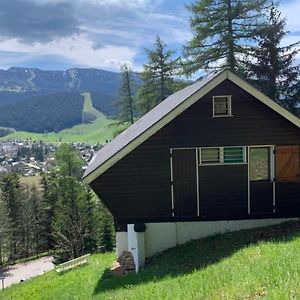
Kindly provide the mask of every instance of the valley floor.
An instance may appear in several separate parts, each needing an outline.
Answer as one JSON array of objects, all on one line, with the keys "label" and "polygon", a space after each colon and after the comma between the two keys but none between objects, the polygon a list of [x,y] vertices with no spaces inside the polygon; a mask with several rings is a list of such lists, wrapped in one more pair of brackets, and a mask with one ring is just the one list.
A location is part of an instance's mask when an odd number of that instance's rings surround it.
[{"label": "valley floor", "polygon": [[167,299],[300,299],[300,222],[290,222],[283,224],[265,228],[228,233],[190,242],[185,245],[166,251],[160,255],[153,257],[151,261],[138,275],[132,274],[125,277],[112,277],[108,270],[115,257],[115,253],[92,255],[89,265],[59,275],[52,271],[46,274],[7,289],[0,293],[0,300],[17,299],[27,300],[44,299]]}]

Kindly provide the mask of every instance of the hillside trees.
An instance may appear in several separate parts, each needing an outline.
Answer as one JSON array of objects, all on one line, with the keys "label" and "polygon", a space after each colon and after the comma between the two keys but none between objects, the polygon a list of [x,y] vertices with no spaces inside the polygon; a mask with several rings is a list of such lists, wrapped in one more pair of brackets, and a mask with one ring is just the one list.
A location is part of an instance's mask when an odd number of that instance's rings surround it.
[{"label": "hillside trees", "polygon": [[0,185],[0,197],[1,209],[0,213],[1,223],[0,243],[2,243],[2,262],[4,262],[4,258],[13,262],[16,258],[25,257],[37,253],[46,249],[45,237],[44,219],[45,217],[43,213],[44,209],[43,203],[40,194],[34,186],[30,187],[21,185],[19,175],[12,173],[1,178]]},{"label": "hillside trees", "polygon": [[83,98],[80,93],[72,92],[66,93],[56,93],[31,96],[22,100],[22,103],[10,103],[0,108],[2,112],[0,115],[0,125],[4,127],[9,127],[18,130],[28,131],[40,133],[58,131],[81,123],[82,119]]},{"label": "hillside trees", "polygon": [[173,58],[175,52],[168,49],[167,45],[157,36],[154,46],[153,50],[146,49],[148,61],[144,66],[144,70],[141,74],[143,81],[138,93],[138,97],[139,101],[138,106],[140,115],[144,114],[156,105],[161,102],[167,97],[174,92],[175,88],[173,76],[175,75],[176,70],[178,63],[178,59]]},{"label": "hillside trees", "polygon": [[101,219],[98,200],[87,186],[80,182],[82,171],[82,167],[83,163],[78,154],[71,145],[63,144],[56,153],[57,168],[53,171],[55,175],[48,177],[48,196],[50,191],[55,195],[56,199],[52,224],[52,234],[57,252],[57,262],[68,260],[89,252],[93,252],[102,246],[99,238],[101,227],[100,225]]},{"label": "hillside trees", "polygon": [[273,4],[268,13],[268,23],[257,30],[257,34],[258,46],[253,48],[252,55],[255,59],[253,60],[247,60],[246,68],[248,72],[253,84],[263,91],[267,95],[272,99],[285,106],[292,111],[296,112],[300,100],[298,94],[300,89],[299,72],[299,66],[295,65],[294,62],[295,57],[299,52],[300,41],[286,46],[282,46],[282,42],[288,33],[284,30],[285,24],[285,20],[281,18],[281,14]]},{"label": "hillside trees", "polygon": [[192,15],[190,21],[190,25],[193,32],[193,37],[184,48],[183,71],[185,74],[190,75],[202,69],[208,70],[226,67],[233,71],[239,71],[240,64],[243,60],[244,55],[248,52],[250,44],[254,42],[257,34],[256,30],[265,23],[262,13],[263,9],[268,6],[268,0],[246,0],[242,1],[238,0],[199,0],[187,7]]}]

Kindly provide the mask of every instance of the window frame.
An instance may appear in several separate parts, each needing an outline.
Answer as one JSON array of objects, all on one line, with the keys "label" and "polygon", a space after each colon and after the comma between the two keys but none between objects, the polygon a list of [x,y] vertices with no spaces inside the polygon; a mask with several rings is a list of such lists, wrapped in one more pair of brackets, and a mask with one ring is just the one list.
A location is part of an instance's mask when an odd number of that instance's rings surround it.
[{"label": "window frame", "polygon": [[[228,117],[232,117],[232,95],[217,95],[219,96],[215,96],[211,97],[213,98],[212,104],[213,108],[213,113],[212,117]],[[215,99],[217,99],[218,98],[227,98],[228,104],[228,113],[226,114],[215,114]]]},{"label": "window frame", "polygon": [[[274,181],[274,164],[273,159],[272,150],[271,146],[265,145],[261,145],[263,146],[249,146],[248,149],[248,158],[249,178],[249,182],[270,182]],[[252,175],[250,169],[251,165],[250,162],[251,150],[256,150],[258,149],[267,149],[267,153],[268,155],[267,159],[268,167],[268,178],[258,179],[253,179],[251,175]]]},{"label": "window frame", "polygon": [[[215,147],[200,147],[198,153],[199,151],[199,166],[209,166],[232,165],[240,165],[247,164],[247,157],[246,146],[223,146],[221,147],[217,146]],[[226,148],[242,148],[242,155],[243,161],[241,162],[225,162],[224,159],[224,149]],[[217,163],[212,163],[202,162],[202,150],[205,149],[219,149],[219,162]]]}]

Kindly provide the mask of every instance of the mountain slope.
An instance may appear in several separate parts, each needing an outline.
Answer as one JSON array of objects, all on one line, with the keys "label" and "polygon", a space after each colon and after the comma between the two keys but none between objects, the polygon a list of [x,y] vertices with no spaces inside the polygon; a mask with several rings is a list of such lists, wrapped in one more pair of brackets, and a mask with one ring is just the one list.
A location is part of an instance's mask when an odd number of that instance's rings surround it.
[{"label": "mountain slope", "polygon": [[[116,109],[112,104],[116,99],[121,79],[121,74],[97,69],[71,69],[64,71],[46,71],[30,68],[11,68],[7,70],[0,70],[0,126],[5,127],[11,127],[17,130],[30,131],[35,132],[56,131],[76,125],[81,123],[81,112],[79,112],[79,105],[84,100],[79,100],[80,94],[87,91],[91,93],[93,100],[93,106],[98,110],[111,118],[115,115]],[[141,81],[139,75],[134,73],[133,79],[138,85]]]},{"label": "mountain slope", "polygon": [[58,131],[81,123],[81,115],[83,104],[83,98],[79,93],[73,92],[71,93],[57,93],[46,95],[33,96],[23,100],[22,105],[19,103],[15,103],[9,104],[1,108],[0,117],[0,126],[13,128],[16,130],[21,130],[35,132],[54,131]]}]

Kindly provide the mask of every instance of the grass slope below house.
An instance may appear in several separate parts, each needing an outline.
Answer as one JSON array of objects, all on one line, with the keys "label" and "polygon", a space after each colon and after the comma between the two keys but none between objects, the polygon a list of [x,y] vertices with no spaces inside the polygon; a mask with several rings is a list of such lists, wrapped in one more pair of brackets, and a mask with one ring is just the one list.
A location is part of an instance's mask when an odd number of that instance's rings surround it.
[{"label": "grass slope below house", "polygon": [[247,230],[215,236],[191,242],[167,251],[158,256],[154,257],[149,265],[137,275],[133,274],[120,278],[112,277],[107,270],[114,258],[114,254],[100,254],[92,256],[89,265],[80,267],[61,275],[52,272],[10,288],[0,293],[0,300],[17,299],[32,300],[41,299],[182,299],[300,299],[300,222],[292,222],[284,224],[261,229]]}]

